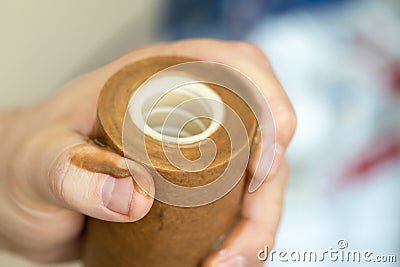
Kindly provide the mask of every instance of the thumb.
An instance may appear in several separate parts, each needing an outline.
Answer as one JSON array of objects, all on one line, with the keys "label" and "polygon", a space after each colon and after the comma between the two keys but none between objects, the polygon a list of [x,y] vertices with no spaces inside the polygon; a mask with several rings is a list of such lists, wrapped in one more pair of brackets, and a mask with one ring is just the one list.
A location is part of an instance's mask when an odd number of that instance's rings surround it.
[{"label": "thumb", "polygon": [[118,222],[129,222],[138,220],[145,216],[152,206],[154,193],[154,183],[151,176],[143,166],[133,161],[129,161],[129,171],[127,165],[128,160],[114,153],[89,142],[82,136],[76,133],[67,132],[63,129],[54,129],[41,134],[36,143],[35,162],[39,169],[33,177],[34,180],[32,184],[40,197],[50,204],[64,207],[89,216],[104,220]]}]

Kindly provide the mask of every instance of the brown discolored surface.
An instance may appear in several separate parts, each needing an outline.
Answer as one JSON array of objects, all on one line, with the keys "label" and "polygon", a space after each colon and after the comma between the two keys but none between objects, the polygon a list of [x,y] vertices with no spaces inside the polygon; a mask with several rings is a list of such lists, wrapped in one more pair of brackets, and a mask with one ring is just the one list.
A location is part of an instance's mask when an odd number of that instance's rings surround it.
[{"label": "brown discolored surface", "polygon": [[90,145],[86,144],[82,144],[74,147],[70,150],[70,162],[74,165],[80,168],[88,170],[92,172],[102,173],[107,174],[116,178],[122,178],[127,177],[131,175],[127,166],[122,167],[115,164],[113,158],[107,155],[107,151],[102,148],[99,150],[95,150],[91,149]]},{"label": "brown discolored surface", "polygon": [[[70,155],[70,162],[75,166],[93,172],[106,174],[116,178],[123,178],[131,176],[130,170],[126,164],[120,165],[115,164],[115,158],[111,156],[110,151],[107,147],[102,146],[95,149],[91,144],[80,144],[70,149],[69,153]],[[132,182],[134,187],[135,192],[138,192],[147,198],[151,197],[148,193],[149,190],[143,190],[142,186],[138,185],[133,176]]]},{"label": "brown discolored surface", "polygon": [[[232,177],[232,179],[241,178],[234,188],[223,197],[209,204],[197,207],[175,207],[156,200],[149,213],[139,221],[131,223],[115,223],[89,218],[87,228],[86,239],[85,266],[164,266],[183,267],[198,266],[203,258],[209,253],[215,243],[223,234],[227,232],[238,213],[244,182],[244,177]],[[103,87],[98,103],[98,121],[93,134],[97,141],[112,148],[116,152],[122,155],[122,126],[128,102],[132,94],[140,84],[153,74],[172,65],[193,60],[185,58],[164,56],[146,59],[132,64],[125,67],[112,76]],[[230,160],[234,159],[238,163],[247,162],[240,151],[231,151],[230,140],[225,130],[221,127],[209,137],[216,143],[218,151],[215,159],[207,169],[196,172],[184,172],[169,163],[162,151],[161,143],[145,135],[146,147],[144,152],[136,136],[143,133],[128,121],[127,126],[129,136],[124,136],[124,151],[126,157],[139,162],[146,162],[143,157],[148,153],[152,166],[166,179],[175,184],[188,187],[196,187],[207,184],[217,179],[226,168]],[[252,142],[256,127],[256,121],[247,105],[233,93],[220,86],[213,85],[212,87],[226,104],[233,107],[242,120],[247,131],[248,139]],[[199,155],[198,143],[180,146],[182,152],[188,159],[196,159]],[[229,123],[230,117],[225,120]],[[93,165],[86,165],[93,168]]]}]

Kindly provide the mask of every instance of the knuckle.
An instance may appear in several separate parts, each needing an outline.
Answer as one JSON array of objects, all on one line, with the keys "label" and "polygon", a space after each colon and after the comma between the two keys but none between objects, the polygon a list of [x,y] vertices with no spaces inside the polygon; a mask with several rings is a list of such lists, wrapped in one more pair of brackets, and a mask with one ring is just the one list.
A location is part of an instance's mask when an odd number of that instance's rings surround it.
[{"label": "knuckle", "polygon": [[272,249],[274,247],[275,243],[275,232],[274,232],[270,230],[266,230],[265,233],[265,243],[268,247]]},{"label": "knuckle", "polygon": [[281,135],[283,140],[282,141],[286,146],[292,138],[295,132],[297,125],[297,117],[292,107],[289,107],[279,111],[278,117],[276,123],[278,124],[277,127],[279,130],[278,135]]},{"label": "knuckle", "polygon": [[48,177],[48,181],[50,190],[53,194],[55,198],[60,200],[63,201],[65,200],[65,192],[64,185],[70,165],[66,159],[66,157],[65,153],[63,153],[58,157],[57,157],[51,165],[49,170]]},{"label": "knuckle", "polygon": [[257,46],[251,43],[240,41],[234,41],[236,42],[232,42],[231,45],[232,49],[245,55],[252,56],[258,56],[256,57],[262,56],[264,57],[265,55],[263,51]]},{"label": "knuckle", "polygon": [[260,243],[262,242],[263,244],[258,244],[261,245],[266,245],[270,248],[273,248],[275,243],[276,230],[273,229],[263,224],[258,223],[254,225],[254,229],[257,229],[257,232],[259,236],[259,239],[258,239]]}]

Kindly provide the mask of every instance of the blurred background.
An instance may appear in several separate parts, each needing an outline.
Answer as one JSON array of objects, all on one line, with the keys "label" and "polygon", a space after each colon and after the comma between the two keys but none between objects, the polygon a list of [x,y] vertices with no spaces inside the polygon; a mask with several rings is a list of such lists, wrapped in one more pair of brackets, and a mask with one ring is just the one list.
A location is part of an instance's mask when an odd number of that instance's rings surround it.
[{"label": "blurred background", "polygon": [[[295,251],[314,250],[320,253],[331,248],[338,249],[338,240],[345,240],[351,250],[370,250],[375,255],[397,255],[397,263],[369,263],[368,266],[400,266],[400,20],[400,0],[369,0],[359,1],[341,0],[177,0],[63,1],[41,0],[31,1],[13,0],[0,0],[0,94],[0,108],[5,109],[36,103],[50,95],[76,76],[102,65],[135,47],[154,42],[194,37],[207,37],[245,40],[258,45],[268,55],[277,74],[293,103],[298,115],[298,129],[288,153],[292,166],[291,179],[286,198],[286,206],[275,246],[276,251]],[[40,266],[3,252],[0,255],[0,266]],[[269,266],[309,266],[313,263],[283,262],[275,260]],[[318,266],[337,264],[347,266],[364,266],[365,263],[330,262],[326,260]],[[62,266],[80,266],[78,262]]]}]

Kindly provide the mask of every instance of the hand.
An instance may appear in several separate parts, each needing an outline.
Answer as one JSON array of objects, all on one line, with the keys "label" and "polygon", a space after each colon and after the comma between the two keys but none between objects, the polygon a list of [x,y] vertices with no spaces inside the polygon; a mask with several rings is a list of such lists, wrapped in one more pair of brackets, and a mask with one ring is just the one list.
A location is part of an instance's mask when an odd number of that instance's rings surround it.
[{"label": "hand", "polygon": [[[261,88],[272,109],[276,124],[277,139],[280,149],[269,177],[255,193],[245,193],[241,220],[222,244],[220,248],[205,261],[204,266],[217,266],[226,261],[246,262],[247,266],[255,266],[259,264],[256,253],[266,245],[271,249],[280,218],[284,191],[288,175],[288,167],[283,154],[293,134],[296,124],[296,119],[290,102],[274,75],[268,61],[262,52],[252,45],[240,42],[225,42],[213,40],[189,40],[151,46],[135,50],[100,68],[81,77],[67,85],[57,94],[47,101],[36,106],[17,111],[0,114],[0,137],[4,144],[0,153],[0,246],[33,259],[48,262],[76,259],[81,256],[82,239],[81,234],[84,223],[84,215],[110,221],[123,222],[132,222],[145,216],[151,207],[153,200],[142,196],[139,192],[134,191],[129,178],[116,180],[104,174],[87,171],[70,164],[70,160],[76,152],[74,148],[79,145],[89,153],[99,153],[124,169],[125,160],[117,154],[104,150],[90,142],[88,138],[96,119],[97,96],[102,86],[109,77],[123,66],[146,57],[161,55],[177,55],[219,62],[232,66],[248,76]],[[138,164],[135,175],[143,177],[149,181],[150,186],[154,187],[151,176]],[[254,171],[251,163],[250,172]]]}]

